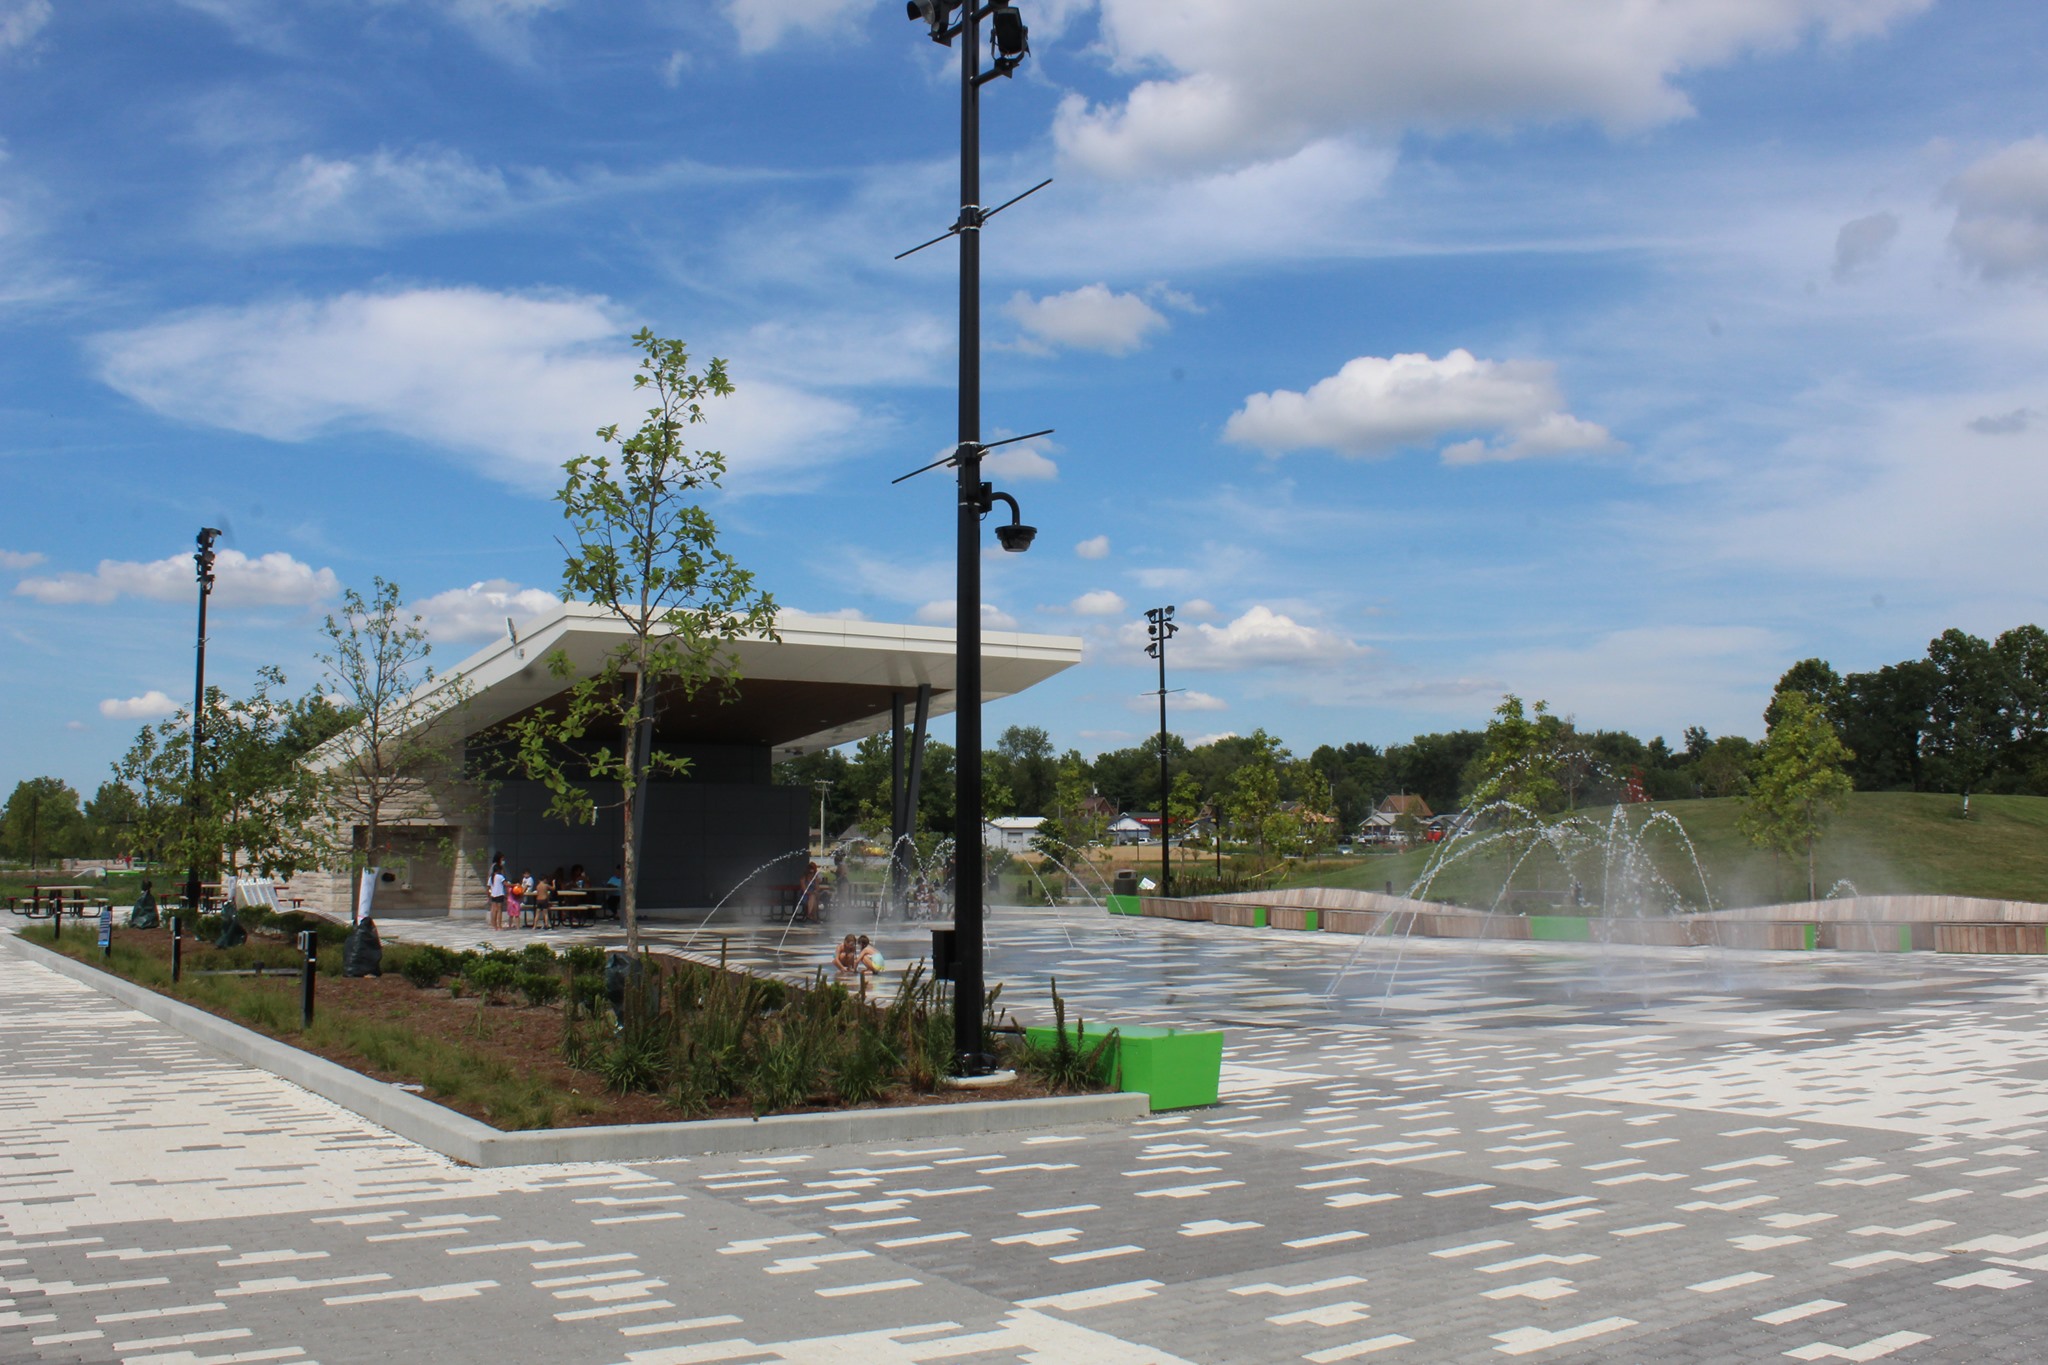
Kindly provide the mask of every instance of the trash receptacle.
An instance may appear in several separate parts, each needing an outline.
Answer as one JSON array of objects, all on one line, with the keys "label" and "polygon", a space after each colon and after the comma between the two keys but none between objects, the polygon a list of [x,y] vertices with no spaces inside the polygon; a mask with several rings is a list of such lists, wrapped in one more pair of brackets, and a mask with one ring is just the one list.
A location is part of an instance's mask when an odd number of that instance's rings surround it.
[{"label": "trash receptacle", "polygon": [[1135,896],[1139,893],[1137,872],[1133,869],[1119,869],[1113,875],[1112,894],[1123,896]]}]

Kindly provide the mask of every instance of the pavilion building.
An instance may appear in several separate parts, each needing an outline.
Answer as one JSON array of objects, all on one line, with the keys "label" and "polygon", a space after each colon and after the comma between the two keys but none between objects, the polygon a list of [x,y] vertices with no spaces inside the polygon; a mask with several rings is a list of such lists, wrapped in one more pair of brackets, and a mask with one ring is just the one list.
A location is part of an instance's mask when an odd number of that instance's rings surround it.
[{"label": "pavilion building", "polygon": [[[883,733],[891,734],[896,766],[894,834],[909,833],[927,724],[957,706],[953,629],[783,612],[772,637],[744,637],[734,643],[740,677],[730,688],[706,687],[694,698],[667,697],[657,709],[655,748],[689,759],[685,773],[651,773],[646,787],[638,902],[650,910],[710,907],[733,893],[793,880],[802,869],[817,798],[811,788],[776,784],[776,762]],[[507,632],[507,638],[474,654],[436,683],[465,696],[435,722],[434,731],[470,778],[420,784],[380,830],[373,912],[380,915],[483,914],[491,856],[502,852],[511,875],[582,865],[592,883],[602,883],[618,865],[622,835],[616,783],[589,783],[599,808],[590,823],[570,825],[548,815],[549,795],[543,784],[516,776],[502,760],[506,724],[559,703],[575,678],[592,675],[631,632],[603,607],[573,602]],[[1076,637],[983,631],[983,703],[1020,693],[1080,661],[1082,642]],[[312,906],[345,915],[353,901],[349,871],[303,874],[294,883]],[[573,671],[560,677],[547,662],[559,650]],[[618,735],[594,738],[618,751]]]}]

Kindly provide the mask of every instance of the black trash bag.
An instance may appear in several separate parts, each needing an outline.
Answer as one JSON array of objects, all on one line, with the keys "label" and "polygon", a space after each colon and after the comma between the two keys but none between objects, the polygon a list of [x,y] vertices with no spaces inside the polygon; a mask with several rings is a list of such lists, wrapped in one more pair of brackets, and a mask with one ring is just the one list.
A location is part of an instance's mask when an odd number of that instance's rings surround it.
[{"label": "black trash bag", "polygon": [[367,916],[359,920],[346,939],[343,948],[343,976],[348,977],[381,976],[381,941],[373,919]]},{"label": "black trash bag", "polygon": [[158,907],[152,892],[144,890],[139,895],[131,910],[128,927],[138,929],[157,929],[160,923]]},{"label": "black trash bag", "polygon": [[214,945],[218,949],[228,949],[240,946],[247,941],[247,933],[241,924],[234,908],[230,907],[223,912],[221,930]]},{"label": "black trash bag", "polygon": [[625,953],[612,953],[607,956],[604,975],[605,993],[616,1015],[623,1019],[625,1000],[628,989],[638,987],[644,976],[644,965],[637,959]]}]

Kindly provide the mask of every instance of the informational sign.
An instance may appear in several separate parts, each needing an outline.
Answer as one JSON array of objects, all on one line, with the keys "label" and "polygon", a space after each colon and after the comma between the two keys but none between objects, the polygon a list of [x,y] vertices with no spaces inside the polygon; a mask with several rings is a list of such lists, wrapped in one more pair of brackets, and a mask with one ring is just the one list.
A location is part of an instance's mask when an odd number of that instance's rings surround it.
[{"label": "informational sign", "polygon": [[98,945],[103,948],[110,947],[113,924],[113,913],[111,905],[106,905],[100,910],[98,918]]},{"label": "informational sign", "polygon": [[375,889],[380,879],[381,869],[375,866],[370,866],[363,869],[360,881],[356,905],[356,920],[372,917],[372,905]]}]

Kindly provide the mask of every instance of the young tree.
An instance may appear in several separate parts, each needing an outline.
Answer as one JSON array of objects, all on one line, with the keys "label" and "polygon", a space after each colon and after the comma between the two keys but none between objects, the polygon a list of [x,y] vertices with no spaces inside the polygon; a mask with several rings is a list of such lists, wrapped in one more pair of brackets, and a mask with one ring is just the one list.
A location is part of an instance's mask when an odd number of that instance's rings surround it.
[{"label": "young tree", "polygon": [[1526,713],[1521,698],[1507,693],[1495,710],[1485,733],[1483,748],[1470,767],[1469,803],[1475,807],[1495,802],[1505,803],[1508,825],[1530,824],[1541,814],[1558,809],[1564,798],[1559,775],[1558,737],[1561,725],[1541,699],[1534,704],[1533,713]]},{"label": "young tree", "polygon": [[1854,788],[1844,769],[1854,755],[1843,745],[1819,703],[1802,691],[1780,692],[1773,703],[1776,719],[1757,753],[1755,769],[1744,801],[1746,809],[1737,826],[1748,839],[1777,853],[1805,855],[1810,899],[1817,899],[1814,847],[1832,815]]},{"label": "young tree", "polygon": [[1169,813],[1173,828],[1184,838],[1193,825],[1202,815],[1204,802],[1200,784],[1192,774],[1184,771],[1174,775],[1170,789],[1169,802]]},{"label": "young tree", "polygon": [[447,802],[459,764],[458,746],[448,735],[435,733],[436,724],[465,702],[470,691],[464,679],[440,680],[426,661],[432,650],[421,616],[405,610],[398,585],[376,577],[368,600],[353,589],[345,590],[340,614],[327,616],[323,627],[331,648],[318,657],[326,674],[316,691],[347,724],[316,753],[313,768],[319,801],[335,836],[327,853],[334,866],[351,871],[351,910],[361,902],[352,882],[367,867],[379,863],[387,817]]},{"label": "young tree", "polygon": [[1064,863],[1071,852],[1084,852],[1090,844],[1100,841],[1106,832],[1107,822],[1093,807],[1090,799],[1094,794],[1093,780],[1088,766],[1077,752],[1071,752],[1061,761],[1055,783],[1051,811],[1033,841],[1034,847],[1044,855]]},{"label": "young tree", "polygon": [[684,772],[687,759],[655,748],[654,729],[661,706],[709,691],[728,699],[741,667],[734,641],[755,634],[774,639],[774,602],[730,554],[718,548],[716,524],[699,499],[720,485],[727,463],[719,452],[688,449],[683,439],[686,428],[705,420],[704,404],[734,392],[721,359],[693,372],[686,345],[642,329],[632,340],[643,356],[633,385],[655,400],[637,431],[623,436],[615,423],[596,433],[616,454],[569,459],[558,498],[571,529],[562,579],[565,596],[593,601],[624,626],[624,636],[592,673],[578,678],[566,653],[558,649],[547,660],[554,676],[571,682],[559,704],[524,716],[509,726],[517,770],[551,791],[550,814],[571,823],[591,820],[598,803],[587,783],[615,786],[622,823],[620,912],[629,952],[639,952],[637,815],[651,774]]},{"label": "young tree", "polygon": [[249,696],[232,698],[216,685],[207,687],[207,722],[198,788],[192,785],[189,708],[142,732],[115,769],[116,776],[138,796],[135,843],[155,858],[208,871],[289,876],[320,861],[314,834],[318,814],[317,791],[301,760],[334,733],[342,718],[318,696],[286,701],[278,696],[288,681],[280,670],[265,666]]},{"label": "young tree", "polygon": [[1250,745],[1246,760],[1232,777],[1228,807],[1233,823],[1249,831],[1258,843],[1262,860],[1266,857],[1271,839],[1283,832],[1272,825],[1280,800],[1280,765],[1286,754],[1279,740],[1259,728],[1248,738]]}]

